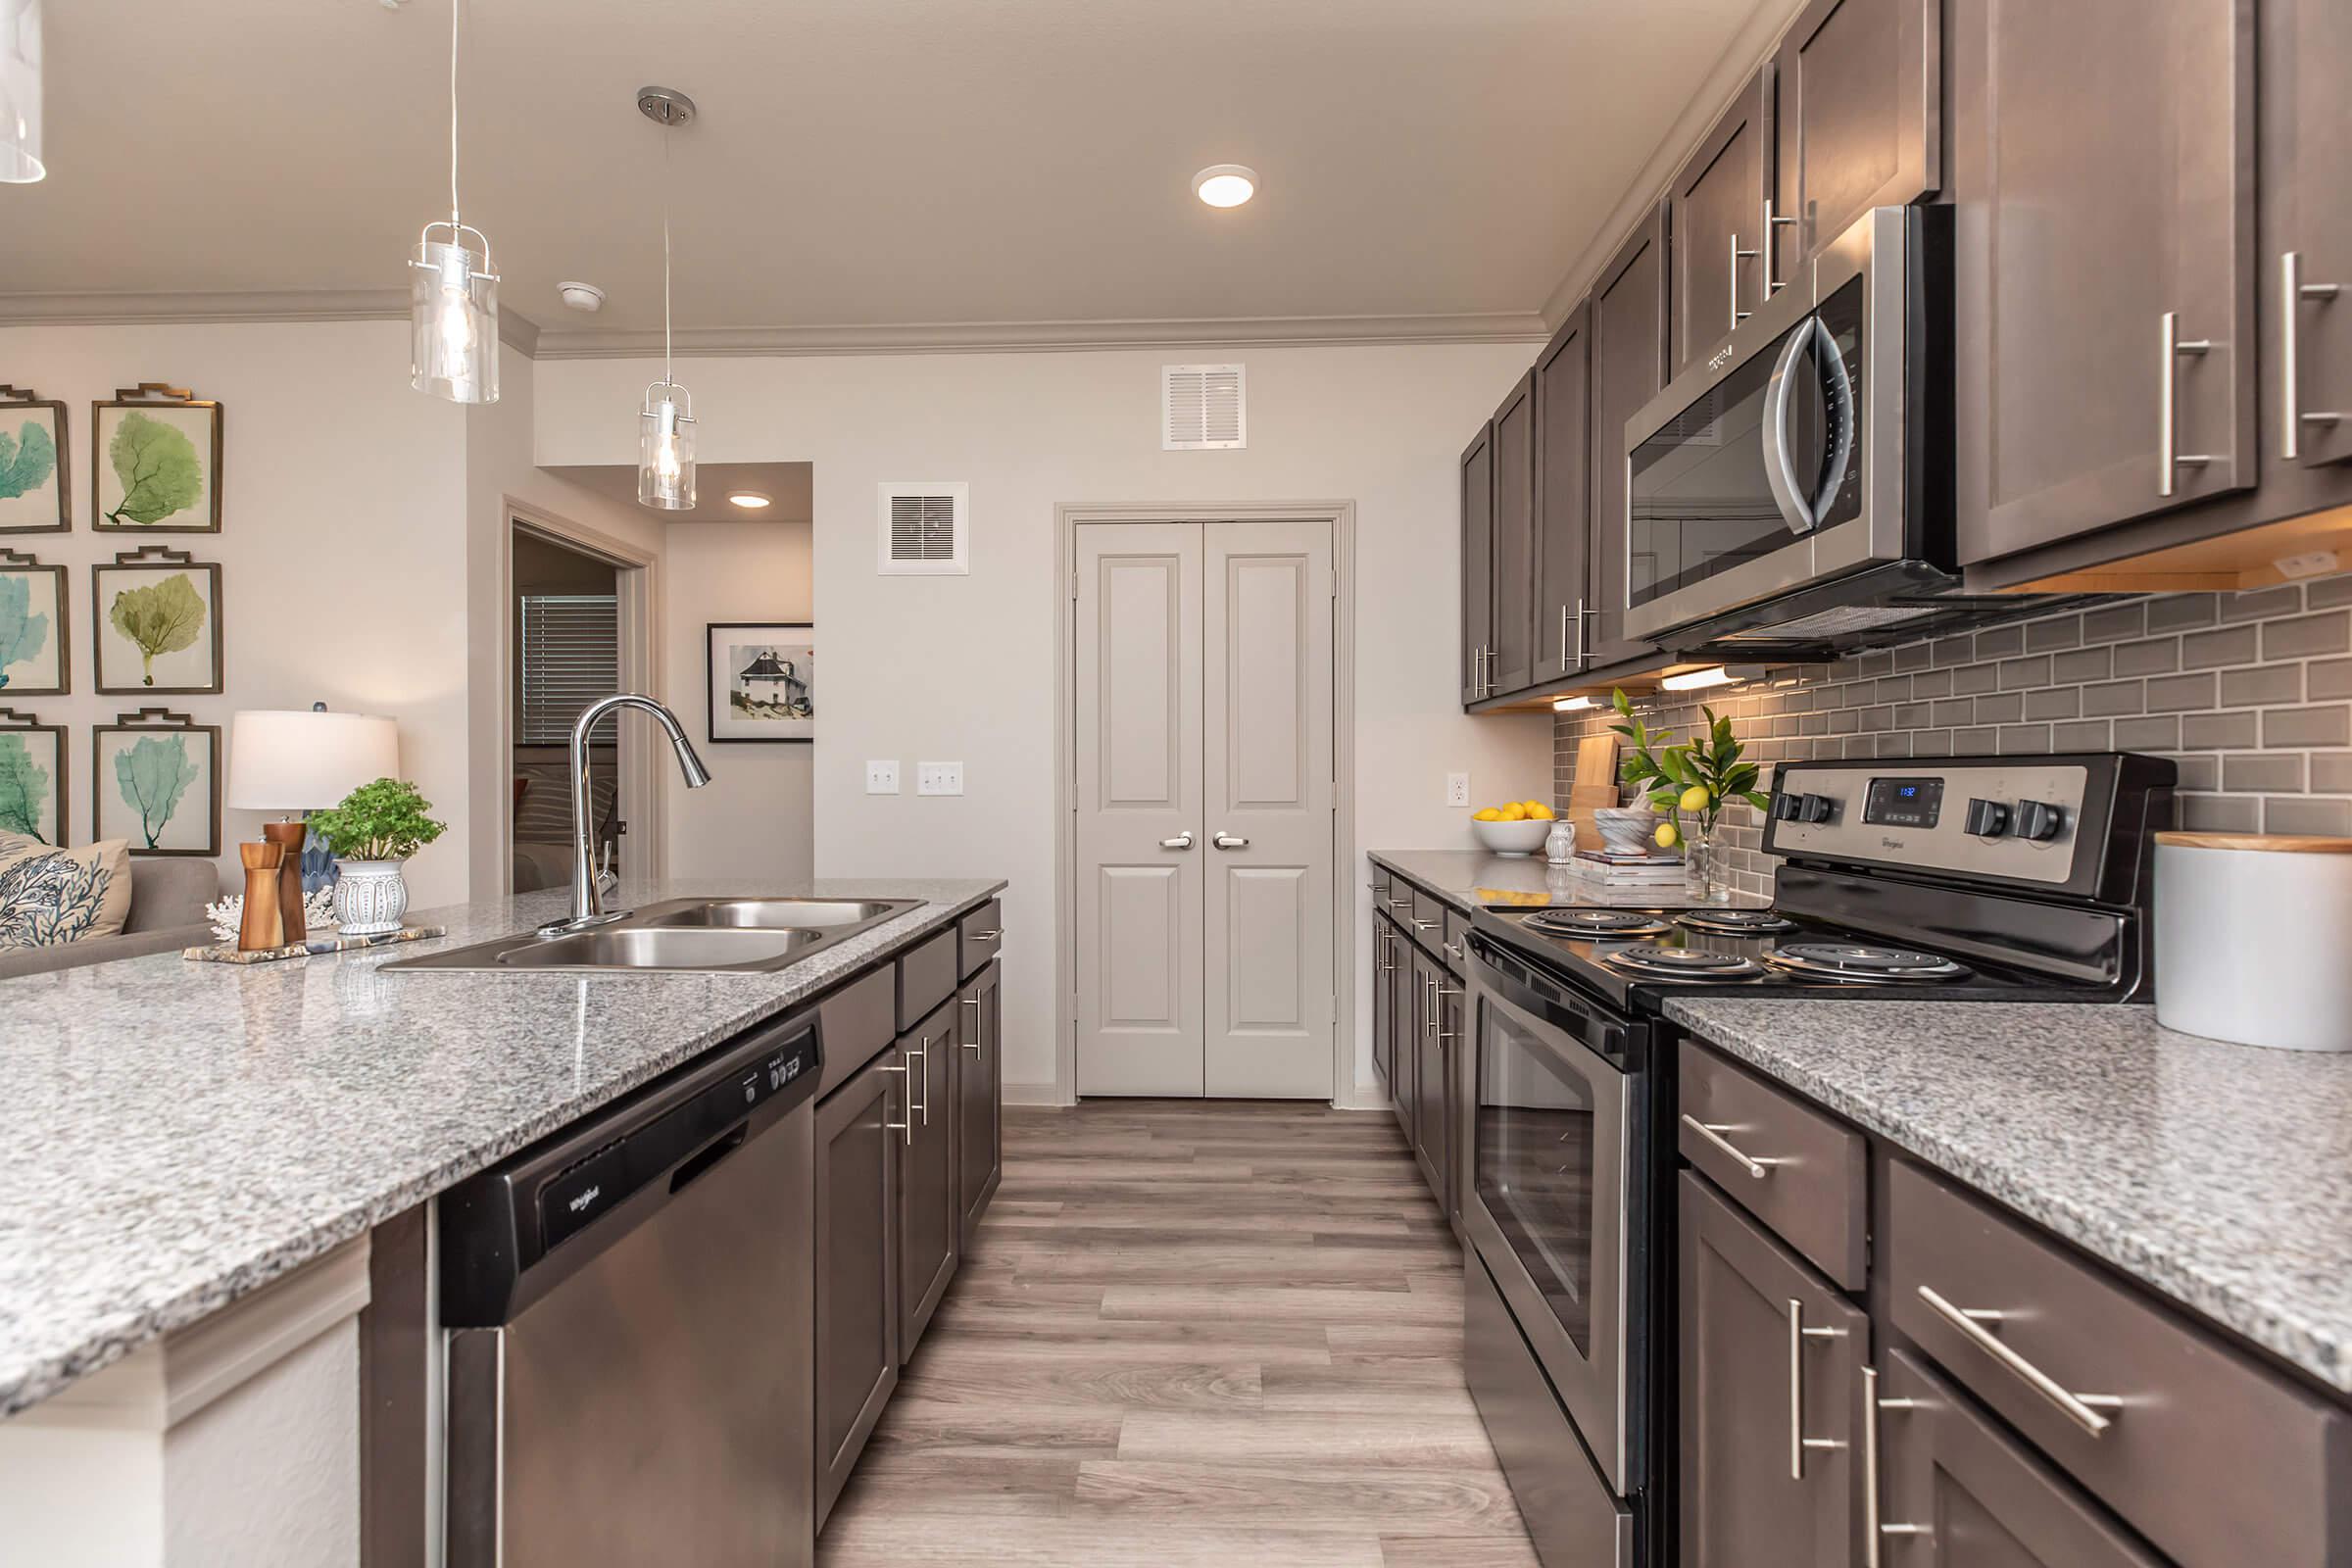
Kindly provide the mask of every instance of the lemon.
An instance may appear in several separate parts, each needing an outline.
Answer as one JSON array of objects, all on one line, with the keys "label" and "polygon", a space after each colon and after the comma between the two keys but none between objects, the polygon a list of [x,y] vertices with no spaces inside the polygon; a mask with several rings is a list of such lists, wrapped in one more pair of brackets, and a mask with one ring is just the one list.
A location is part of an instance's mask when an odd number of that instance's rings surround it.
[{"label": "lemon", "polygon": [[1521,803],[1508,803],[1500,811],[1500,820],[1514,822],[1523,821],[1528,817],[1525,808]]},{"label": "lemon", "polygon": [[1655,843],[1662,849],[1671,849],[1677,844],[1679,837],[1676,827],[1671,821],[1659,824],[1654,836]]},{"label": "lemon", "polygon": [[1702,785],[1692,785],[1684,792],[1680,798],[1679,803],[1681,809],[1688,811],[1702,811],[1710,803],[1711,798],[1708,789]]},{"label": "lemon", "polygon": [[1549,807],[1540,802],[1526,802],[1527,818],[1531,820],[1552,820],[1555,814]]},{"label": "lemon", "polygon": [[1494,808],[1488,808],[1477,810],[1474,814],[1474,820],[1480,821],[1491,822],[1503,820],[1502,812]]}]

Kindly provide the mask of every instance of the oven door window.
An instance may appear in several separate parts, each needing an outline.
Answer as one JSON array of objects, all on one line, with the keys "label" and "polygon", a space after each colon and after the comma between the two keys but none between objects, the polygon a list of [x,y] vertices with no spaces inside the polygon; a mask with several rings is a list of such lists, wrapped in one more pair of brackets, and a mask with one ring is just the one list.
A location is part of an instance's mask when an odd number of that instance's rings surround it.
[{"label": "oven door window", "polygon": [[1474,1133],[1476,1190],[1484,1205],[1567,1333],[1578,1354],[1590,1359],[1594,1323],[1595,1206],[1610,1189],[1602,1170],[1598,1118],[1606,1102],[1589,1076],[1567,1061],[1522,1019],[1502,1006],[1485,1005],[1480,1010],[1478,1113]]},{"label": "oven door window", "polygon": [[1792,337],[1815,332],[1809,317],[1768,346],[1763,345],[1690,407],[1641,444],[1630,456],[1629,604],[1639,606],[1759,559],[1790,543],[1794,534],[1775,496],[1767,467],[1765,419],[1773,376]]}]

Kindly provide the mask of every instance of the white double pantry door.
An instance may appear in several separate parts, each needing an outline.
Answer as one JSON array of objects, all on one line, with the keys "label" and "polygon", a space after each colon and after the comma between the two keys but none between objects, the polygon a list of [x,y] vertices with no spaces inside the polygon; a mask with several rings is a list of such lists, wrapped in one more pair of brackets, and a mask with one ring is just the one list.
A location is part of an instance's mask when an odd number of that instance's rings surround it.
[{"label": "white double pantry door", "polygon": [[1335,802],[1333,752],[1335,585],[1330,525],[1321,521],[1080,524],[1075,607],[1076,1083],[1080,1095],[1329,1099],[1333,1092]]}]

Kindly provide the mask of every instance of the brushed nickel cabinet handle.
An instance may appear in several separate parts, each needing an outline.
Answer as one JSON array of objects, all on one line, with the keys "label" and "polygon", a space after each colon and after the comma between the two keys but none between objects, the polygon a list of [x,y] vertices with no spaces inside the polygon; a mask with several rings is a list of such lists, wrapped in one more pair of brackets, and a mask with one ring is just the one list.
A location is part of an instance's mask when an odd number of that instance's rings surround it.
[{"label": "brushed nickel cabinet handle", "polygon": [[975,941],[997,942],[1002,940],[1002,928],[991,928],[970,933]]},{"label": "brushed nickel cabinet handle", "polygon": [[1803,1304],[1798,1298],[1787,1298],[1789,1403],[1789,1456],[1790,1478],[1799,1482],[1805,1478],[1804,1457],[1808,1450],[1844,1448],[1846,1445],[1839,1440],[1810,1439],[1803,1437],[1803,1347],[1807,1338],[1833,1340],[1846,1338],[1846,1330],[1835,1328],[1806,1328],[1803,1323]]},{"label": "brushed nickel cabinet handle", "polygon": [[1460,946],[1450,942],[1442,942],[1441,947],[1446,956],[1456,961],[1463,959],[1464,954]]},{"label": "brushed nickel cabinet handle", "polygon": [[1159,847],[1166,850],[1189,851],[1195,844],[1195,834],[1190,830],[1186,830],[1179,835],[1171,838],[1164,838],[1159,841]]},{"label": "brushed nickel cabinet handle", "polygon": [[1681,1122],[1697,1133],[1708,1143],[1739,1163],[1752,1179],[1762,1179],[1770,1175],[1770,1168],[1786,1162],[1778,1158],[1750,1156],[1727,1140],[1725,1133],[1742,1130],[1729,1124],[1707,1124],[1686,1112],[1681,1115]]},{"label": "brushed nickel cabinet handle", "polygon": [[[888,1098],[886,1094],[884,1113],[885,1119],[882,1125],[885,1131],[902,1131],[904,1144],[911,1146],[914,1117],[909,1109],[904,1121],[892,1121],[888,1119]],[[877,1067],[879,1071],[906,1076],[910,1074],[907,1065],[895,1065],[885,1064]]]},{"label": "brushed nickel cabinet handle", "polygon": [[1408,897],[1402,898],[1393,898],[1387,901],[1390,908],[1405,908],[1410,907],[1412,900]]},{"label": "brushed nickel cabinet handle", "polygon": [[2170,498],[2176,494],[2178,468],[2208,466],[2214,459],[2209,455],[2178,452],[2178,361],[2183,357],[2204,357],[2213,347],[2211,339],[2181,339],[2179,335],[2179,312],[2165,312],[2160,322],[2159,497]]},{"label": "brushed nickel cabinet handle", "polygon": [[1730,236],[1730,259],[1728,272],[1731,325],[1735,326],[1752,314],[1739,309],[1738,299],[1739,291],[1738,282],[1740,260],[1758,257],[1761,253],[1759,249],[1741,247],[1736,230]]},{"label": "brushed nickel cabinet handle", "polygon": [[2093,1438],[2101,1437],[2113,1424],[2113,1417],[2100,1414],[2100,1408],[2120,1411],[2124,1403],[2120,1396],[2078,1394],[2067,1389],[1983,1326],[1986,1322],[1998,1322],[2013,1314],[1993,1309],[1970,1309],[1957,1306],[1927,1285],[1916,1287],[1918,1297],[1964,1337],[2046,1399],[2080,1429]]},{"label": "brushed nickel cabinet handle", "polygon": [[1566,673],[1570,666],[1570,645],[1569,634],[1570,607],[1563,601],[1560,612],[1560,672]]},{"label": "brushed nickel cabinet handle", "polygon": [[2310,284],[2302,282],[2300,252],[2288,251],[2281,254],[2281,405],[2282,411],[2281,457],[2288,462],[2300,460],[2300,429],[2306,423],[2329,427],[2341,422],[2343,416],[2336,412],[2303,412],[2300,405],[2299,370],[2300,348],[2299,329],[2300,309],[2305,301],[2332,302],[2340,293],[2340,285],[2331,283]]},{"label": "brushed nickel cabinet handle", "polygon": [[1438,921],[1427,921],[1416,918],[1411,922],[1417,930],[1425,932],[1438,929],[1442,922]]},{"label": "brushed nickel cabinet handle", "polygon": [[1774,200],[1768,196],[1763,203],[1764,236],[1762,243],[1764,250],[1764,281],[1763,297],[1768,301],[1787,285],[1786,280],[1775,277],[1774,267],[1777,251],[1775,230],[1782,226],[1793,226],[1797,220],[1792,217],[1784,217],[1776,213]]},{"label": "brushed nickel cabinet handle", "polygon": [[1864,1568],[1880,1568],[1882,1539],[1933,1536],[1933,1527],[1921,1523],[1882,1523],[1880,1412],[1919,1409],[1924,1401],[1904,1396],[1882,1397],[1879,1394],[1880,1374],[1877,1368],[1863,1367],[1864,1516]]}]

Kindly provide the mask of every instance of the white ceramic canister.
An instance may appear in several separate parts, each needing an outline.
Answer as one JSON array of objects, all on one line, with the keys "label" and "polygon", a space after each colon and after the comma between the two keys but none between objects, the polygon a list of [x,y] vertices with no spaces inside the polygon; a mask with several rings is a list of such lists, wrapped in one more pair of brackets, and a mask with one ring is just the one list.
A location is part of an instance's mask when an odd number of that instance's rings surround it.
[{"label": "white ceramic canister", "polygon": [[2156,834],[2153,897],[2157,1020],[2165,1028],[2218,1040],[2303,1051],[2352,1052],[2352,839],[2240,835],[2173,831]]}]

